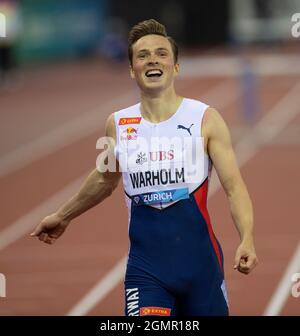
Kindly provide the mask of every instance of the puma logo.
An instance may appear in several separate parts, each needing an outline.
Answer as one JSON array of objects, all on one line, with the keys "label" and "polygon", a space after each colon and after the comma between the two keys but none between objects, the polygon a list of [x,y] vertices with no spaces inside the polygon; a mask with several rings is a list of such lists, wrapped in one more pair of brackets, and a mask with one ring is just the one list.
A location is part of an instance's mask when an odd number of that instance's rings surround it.
[{"label": "puma logo", "polygon": [[191,128],[194,124],[191,124],[189,128],[188,126],[188,128],[182,125],[178,125],[177,128],[178,129],[183,129],[187,131],[190,135],[192,135],[190,130]]}]

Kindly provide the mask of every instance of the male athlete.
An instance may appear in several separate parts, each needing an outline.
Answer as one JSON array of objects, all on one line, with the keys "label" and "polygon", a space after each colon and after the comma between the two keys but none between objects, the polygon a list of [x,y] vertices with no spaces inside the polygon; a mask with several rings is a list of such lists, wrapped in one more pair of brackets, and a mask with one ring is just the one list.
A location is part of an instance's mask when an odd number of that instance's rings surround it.
[{"label": "male athlete", "polygon": [[[160,315],[164,316],[193,315],[228,315],[228,307],[223,268],[223,257],[220,245],[213,232],[206,205],[209,176],[213,164],[229,200],[231,213],[241,240],[236,252],[234,268],[247,275],[257,264],[253,238],[253,221],[252,204],[235,159],[227,126],[218,112],[204,103],[177,95],[174,88],[174,80],[179,71],[177,45],[167,34],[164,26],[152,19],[140,23],[133,27],[129,34],[129,47],[130,74],[140,88],[141,99],[140,103],[114,113],[108,118],[106,126],[106,135],[114,140],[109,149],[115,155],[122,170],[125,195],[129,213],[129,230],[130,246],[125,281],[126,315]],[[55,213],[43,219],[32,234],[45,243],[52,244],[60,237],[73,219],[109,196],[116,187],[121,176],[120,172],[103,171],[104,158],[88,177],[79,191]],[[197,150],[196,155],[197,169],[187,160],[185,155],[194,145]],[[147,147],[152,140],[161,137],[175,140],[154,142],[153,146]],[[136,152],[134,145],[141,139],[145,140]],[[201,148],[196,146],[198,138],[204,139]]]}]

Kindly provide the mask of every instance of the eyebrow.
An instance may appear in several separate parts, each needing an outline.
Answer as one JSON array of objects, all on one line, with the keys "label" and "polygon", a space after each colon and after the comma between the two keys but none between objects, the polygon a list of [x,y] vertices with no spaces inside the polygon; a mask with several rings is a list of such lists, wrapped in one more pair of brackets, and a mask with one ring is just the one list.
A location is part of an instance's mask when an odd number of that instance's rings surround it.
[{"label": "eyebrow", "polygon": [[[161,47],[154,50],[159,51],[165,51],[169,52],[169,50],[167,48]],[[148,52],[149,52],[149,49],[142,49],[137,52],[137,53]]]}]

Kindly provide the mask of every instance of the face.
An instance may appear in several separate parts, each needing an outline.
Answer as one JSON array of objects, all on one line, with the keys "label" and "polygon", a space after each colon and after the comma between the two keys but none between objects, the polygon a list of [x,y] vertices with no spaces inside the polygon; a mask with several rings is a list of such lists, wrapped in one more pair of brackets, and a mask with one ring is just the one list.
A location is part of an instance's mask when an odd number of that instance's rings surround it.
[{"label": "face", "polygon": [[174,77],[177,76],[179,69],[179,65],[174,63],[174,58],[171,45],[167,38],[159,35],[146,35],[138,40],[133,46],[132,66],[130,68],[131,77],[135,80],[142,91],[150,93],[163,91],[173,85]]}]

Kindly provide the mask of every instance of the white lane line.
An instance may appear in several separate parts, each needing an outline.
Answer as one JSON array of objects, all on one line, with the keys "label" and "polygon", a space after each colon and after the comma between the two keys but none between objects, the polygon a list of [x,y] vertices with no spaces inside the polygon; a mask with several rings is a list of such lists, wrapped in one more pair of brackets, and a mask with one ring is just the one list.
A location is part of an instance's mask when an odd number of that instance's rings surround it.
[{"label": "white lane line", "polygon": [[85,112],[80,116],[65,123],[56,128],[55,129],[28,143],[23,144],[16,149],[4,155],[0,159],[0,178],[8,174],[8,173],[12,173],[24,167],[30,163],[54,152],[78,140],[103,128],[106,119],[109,114],[115,111],[117,106],[121,103],[125,106],[136,100],[136,95],[135,90],[130,90],[115,98],[100,104],[93,109]]},{"label": "white lane line", "polygon": [[[184,78],[205,77],[215,77],[219,78],[220,76],[233,77],[240,76],[245,70],[244,60],[242,56],[204,56],[200,57],[196,56],[190,57],[182,57],[180,62],[182,69],[181,76]],[[251,66],[253,73],[262,76],[299,76],[300,72],[300,58],[298,54],[290,55],[285,55],[285,58],[278,54],[276,55],[258,56],[252,59],[249,63]]]},{"label": "white lane line", "polygon": [[278,316],[284,306],[286,301],[291,294],[292,282],[292,275],[300,271],[300,244],[299,242],[294,254],[288,265],[284,274],[280,281],[278,286],[275,291],[263,314],[265,316]]},{"label": "white lane line", "polygon": [[69,184],[61,190],[52,196],[28,213],[20,218],[0,232],[0,250],[2,250],[8,246],[24,236],[25,234],[29,233],[30,229],[38,224],[44,216],[48,214],[53,212],[74,193],[77,191],[84,178],[86,178],[87,174],[85,174]]},{"label": "white lane line", "polygon": [[[195,98],[221,111],[222,110],[237,100],[238,96],[240,92],[239,92],[237,84],[232,82],[232,80],[223,80],[222,82],[212,89],[205,94]],[[222,99],[219,99],[221,95]]]},{"label": "white lane line", "polygon": [[[264,139],[264,134],[260,134],[261,138],[260,139],[264,144],[273,146],[278,145],[296,145],[294,146],[300,145],[300,122],[298,127],[296,123],[296,125],[290,125],[282,131],[281,135],[271,140]],[[234,143],[238,142],[238,140],[242,138],[248,131],[248,127],[233,127],[235,128],[231,128],[231,132],[233,140]],[[271,127],[266,127],[265,132],[267,134],[268,134],[273,131],[268,129]]]},{"label": "white lane line", "polygon": [[[236,153],[239,165],[242,166],[258,152],[261,146],[256,145],[255,137],[260,134],[263,127],[268,122],[281,120],[282,124],[274,129],[277,131],[269,134],[268,140],[275,136],[296,116],[299,111],[299,107],[297,103],[300,91],[300,82],[298,82],[276,105],[257,125],[252,132],[251,132],[236,145]],[[78,302],[67,314],[68,316],[72,315],[81,316],[86,314],[98,304],[113,288],[111,285],[108,289],[105,278],[99,281],[95,287],[101,294],[101,299],[97,298],[96,295],[92,296],[90,291],[85,295],[83,299]],[[127,258],[123,257],[119,262],[123,263],[121,268],[119,263],[110,270],[115,275],[114,283],[118,284],[125,277],[123,272]],[[216,178],[211,181],[210,187],[209,198],[220,189],[220,184]],[[286,114],[286,117],[282,117],[279,113]]]},{"label": "white lane line", "polygon": [[126,266],[127,260],[127,256],[125,256],[105,275],[103,279],[94,286],[81,300],[78,304],[73,307],[71,311],[66,316],[81,316],[85,315],[100,301],[111,291],[119,284],[123,277],[125,273]]}]

